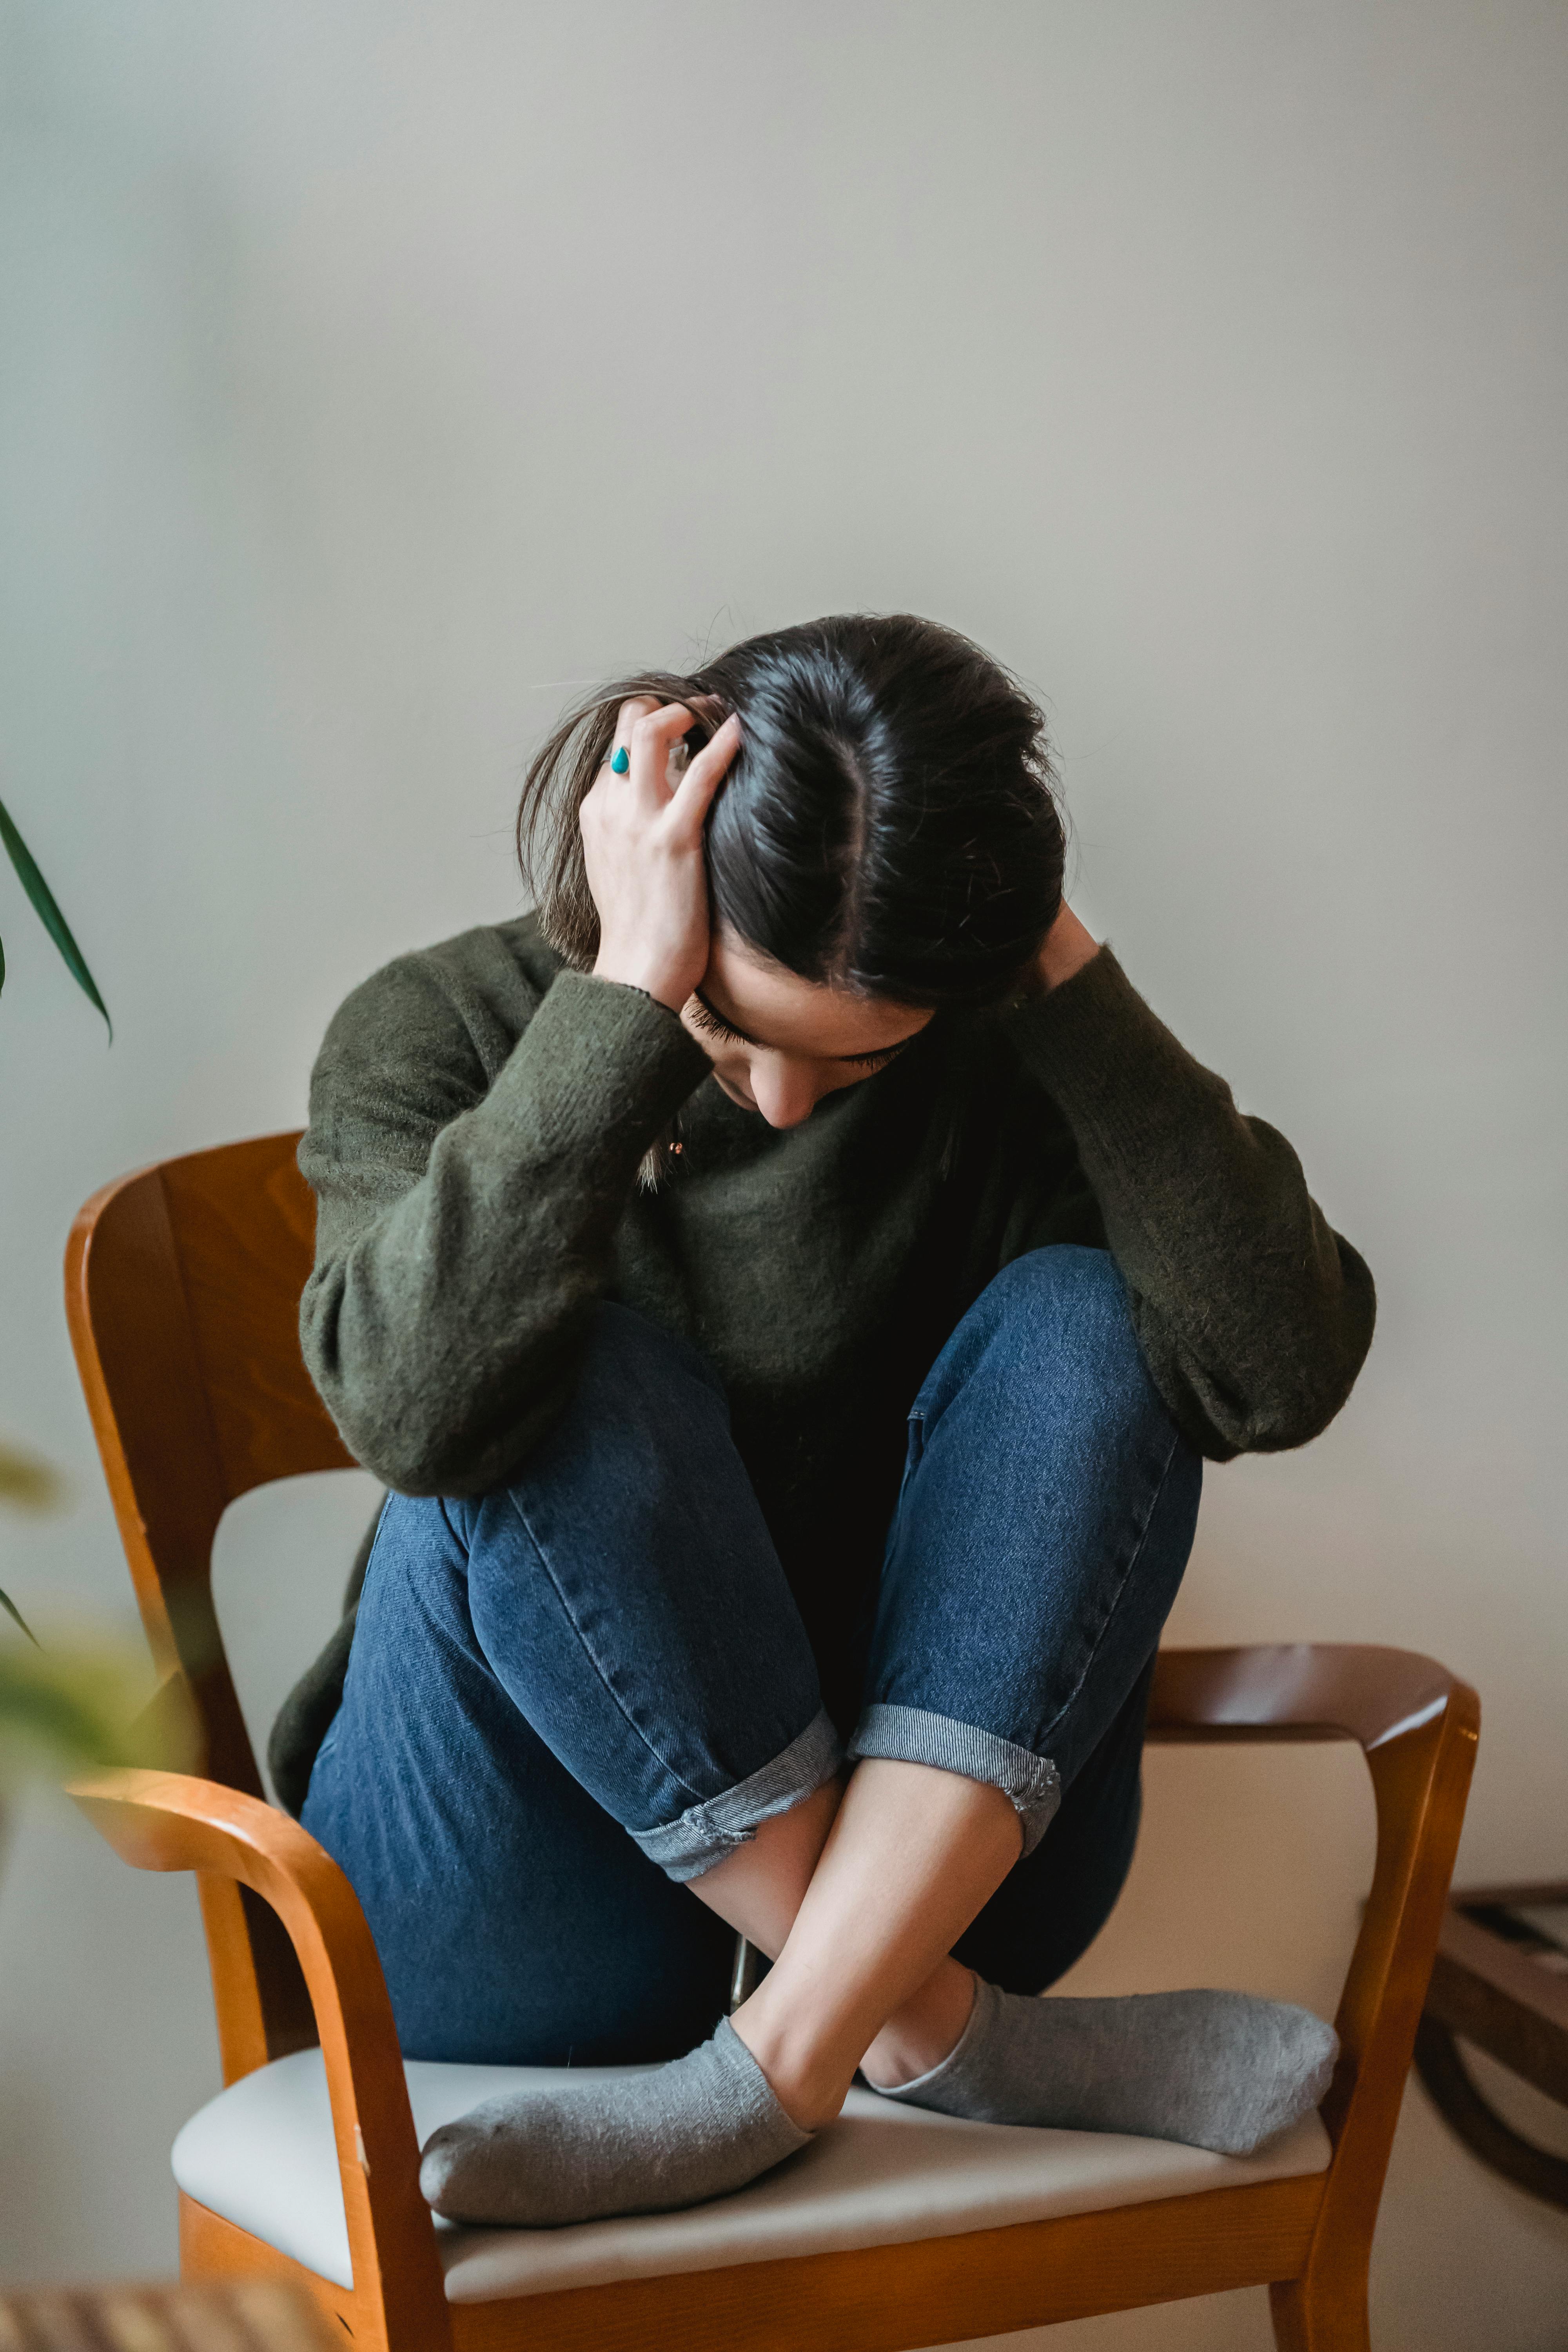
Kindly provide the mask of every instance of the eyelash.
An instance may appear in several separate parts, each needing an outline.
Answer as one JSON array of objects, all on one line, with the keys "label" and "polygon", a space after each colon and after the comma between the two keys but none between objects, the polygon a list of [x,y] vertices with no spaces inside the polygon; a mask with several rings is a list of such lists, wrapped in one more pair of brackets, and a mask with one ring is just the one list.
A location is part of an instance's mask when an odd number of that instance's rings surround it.
[{"label": "eyelash", "polygon": [[746,1042],[740,1034],[713,1012],[700,996],[695,996],[690,1010],[690,1016],[695,1025],[717,1038],[726,1042],[742,1044]]},{"label": "eyelash", "polygon": [[[700,996],[694,999],[690,1016],[695,1025],[721,1041],[740,1045],[750,1043],[709,1007]],[[847,1057],[854,1066],[869,1074],[886,1065],[902,1049],[896,1045],[869,1055]]]}]

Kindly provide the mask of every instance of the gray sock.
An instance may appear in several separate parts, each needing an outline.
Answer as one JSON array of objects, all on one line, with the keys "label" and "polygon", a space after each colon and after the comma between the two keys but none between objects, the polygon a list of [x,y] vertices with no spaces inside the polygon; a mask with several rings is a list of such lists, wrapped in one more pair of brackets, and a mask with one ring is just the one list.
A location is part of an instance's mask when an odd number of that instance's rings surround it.
[{"label": "gray sock", "polygon": [[1011,1995],[978,1979],[974,2010],[952,2053],[931,2072],[882,2095],[972,2120],[1128,2134],[1169,2139],[1231,2155],[1245,2155],[1307,2114],[1327,2091],[1339,2042],[1331,2029],[1305,2009],[1227,1991],[1191,1990],[1111,1999],[1032,1998]]},{"label": "gray sock", "polygon": [[432,2134],[422,2153],[419,2188],[427,2203],[452,2221],[519,2226],[556,2226],[614,2215],[672,2210],[735,2190],[801,2147],[812,2138],[784,2113],[752,2053],[725,2020],[710,2041],[682,2059],[630,2077],[556,2090],[523,2091],[491,2099]]}]

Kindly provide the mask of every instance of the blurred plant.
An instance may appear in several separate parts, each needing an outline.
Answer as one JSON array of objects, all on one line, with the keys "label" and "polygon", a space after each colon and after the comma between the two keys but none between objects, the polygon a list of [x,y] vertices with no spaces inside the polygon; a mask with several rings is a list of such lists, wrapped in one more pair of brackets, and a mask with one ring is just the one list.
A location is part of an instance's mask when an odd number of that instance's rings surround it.
[{"label": "blurred plant", "polygon": [[0,1500],[22,1510],[43,1512],[56,1507],[63,1496],[62,1481],[51,1466],[39,1459],[16,1451],[0,1442]]},{"label": "blurred plant", "polygon": [[[0,1443],[0,1502],[26,1512],[42,1513],[58,1507],[63,1498],[63,1482],[53,1467],[42,1460]],[[9,1594],[0,1588],[0,1607],[36,1647],[36,1640]]]},{"label": "blurred plant", "polygon": [[[0,1637],[0,1798],[24,1778],[40,1769],[59,1774],[89,1765],[166,1760],[138,1720],[146,1702],[147,1663],[132,1649],[95,1636],[45,1650],[5,1591],[0,1589],[0,1606],[18,1631]],[[113,1032],[107,1007],[56,899],[4,803],[0,803],[0,840],[24,891],[75,981]],[[63,1484],[49,1465],[0,1444],[0,1502],[26,1511],[48,1511],[61,1500]],[[0,991],[6,978],[4,948],[0,943]]]},{"label": "blurred plant", "polygon": [[0,1801],[36,1774],[58,1779],[83,1768],[114,1765],[177,1765],[186,1759],[170,1754],[167,1735],[153,1727],[146,1712],[150,1688],[148,1661],[129,1643],[121,1648],[100,1639],[74,1640],[58,1648],[41,1648],[29,1633],[26,1642],[15,1635],[0,1638]]},{"label": "blurred plant", "polygon": [[[111,1040],[112,1026],[108,1011],[72,934],[37,864],[4,804],[0,802],[0,838],[25,892],[77,982],[105,1020]],[[3,942],[0,942],[0,991],[5,987],[5,967]]]},{"label": "blurred plant", "polygon": [[[39,1773],[55,1777],[94,1765],[176,1763],[184,1759],[170,1753],[168,1729],[153,1729],[145,1713],[150,1691],[149,1661],[134,1645],[90,1632],[43,1646],[8,1593],[0,1589],[0,1606],[17,1631],[0,1633],[0,1804],[22,1781]],[[0,1447],[0,1501],[27,1511],[45,1512],[59,1506],[65,1484],[49,1465],[12,1447]]]},{"label": "blurred plant", "polygon": [[[37,1457],[0,1443],[0,1502],[28,1513],[45,1513],[59,1507],[64,1496],[64,1482],[51,1465]],[[0,1606],[29,1640],[35,1639],[12,1599],[0,1588]]]}]

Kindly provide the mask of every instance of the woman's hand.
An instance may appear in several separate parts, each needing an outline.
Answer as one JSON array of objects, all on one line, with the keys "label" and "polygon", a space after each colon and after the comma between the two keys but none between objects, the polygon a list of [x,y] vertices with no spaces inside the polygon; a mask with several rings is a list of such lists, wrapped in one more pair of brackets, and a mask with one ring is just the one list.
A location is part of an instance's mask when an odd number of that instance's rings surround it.
[{"label": "woman's hand", "polygon": [[1064,901],[1043,943],[1036,968],[1047,992],[1070,978],[1099,952],[1099,944]]},{"label": "woman's hand", "polygon": [[679,1013],[700,982],[710,959],[710,929],[702,833],[714,793],[741,744],[740,722],[732,716],[725,720],[672,789],[667,775],[671,752],[695,722],[695,713],[683,704],[658,705],[639,697],[621,706],[614,745],[629,752],[629,772],[617,776],[606,762],[581,805],[580,817],[587,880],[600,919],[600,945],[593,971],[598,976],[637,987]]}]

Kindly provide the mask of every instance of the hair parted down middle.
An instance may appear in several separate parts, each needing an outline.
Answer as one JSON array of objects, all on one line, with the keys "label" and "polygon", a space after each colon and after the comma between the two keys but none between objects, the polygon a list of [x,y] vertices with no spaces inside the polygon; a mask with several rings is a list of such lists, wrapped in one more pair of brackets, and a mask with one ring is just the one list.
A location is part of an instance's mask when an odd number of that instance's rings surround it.
[{"label": "hair parted down middle", "polygon": [[750,947],[808,981],[919,1006],[984,1005],[1016,986],[1060,907],[1066,845],[1042,712],[1012,677],[959,633],[911,614],[830,616],[747,640],[686,675],[650,671],[609,684],[568,715],[539,751],[527,773],[517,822],[518,855],[547,938],[574,968],[589,969],[598,948],[598,919],[587,885],[577,813],[612,745],[620,704],[636,695],[689,704],[700,717],[688,740],[695,750],[731,711],[739,716],[742,744],[716,796],[706,835],[712,918]]}]

